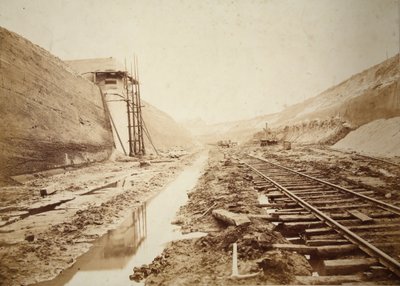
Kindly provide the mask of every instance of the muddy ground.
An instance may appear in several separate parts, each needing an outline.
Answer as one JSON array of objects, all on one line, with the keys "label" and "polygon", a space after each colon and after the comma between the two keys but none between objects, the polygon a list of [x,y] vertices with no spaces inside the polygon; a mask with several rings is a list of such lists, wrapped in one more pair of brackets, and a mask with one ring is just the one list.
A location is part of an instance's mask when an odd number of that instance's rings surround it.
[{"label": "muddy ground", "polygon": [[0,285],[26,285],[53,278],[63,270],[72,265],[77,257],[89,249],[93,241],[122,222],[131,213],[132,209],[156,194],[169,182],[173,180],[185,166],[190,164],[198,152],[180,157],[176,155],[155,160],[150,160],[150,165],[142,164],[137,160],[124,157],[117,158],[113,161],[98,163],[82,168],[57,169],[31,175],[15,177],[15,185],[1,188],[0,212]]},{"label": "muddy ground", "polygon": [[[189,202],[181,208],[174,223],[181,225],[183,232],[202,231],[208,233],[205,237],[172,242],[159,257],[155,258],[152,264],[133,269],[131,279],[137,281],[145,279],[146,285],[243,285],[266,284],[300,284],[296,279],[296,275],[303,276],[312,275],[312,269],[307,259],[298,253],[272,249],[271,243],[288,243],[280,233],[274,230],[275,224],[264,221],[259,217],[267,211],[258,206],[258,195],[253,186],[250,173],[234,161],[229,159],[230,154],[238,155],[244,152],[260,155],[277,162],[288,163],[300,170],[306,172],[318,171],[328,180],[343,184],[356,182],[368,188],[378,191],[389,202],[397,204],[400,191],[399,187],[400,170],[399,166],[360,156],[354,153],[345,153],[319,146],[296,146],[291,150],[283,150],[281,146],[265,148],[254,147],[242,149],[215,149],[210,152],[208,167],[193,191],[189,193]],[[236,227],[223,224],[212,216],[212,210],[220,208],[248,215],[251,221],[249,225]],[[238,245],[239,275],[256,274],[255,277],[239,279],[230,277],[232,273],[232,246],[235,241]]]},{"label": "muddy ground", "polygon": [[[149,285],[205,285],[296,284],[296,276],[312,275],[312,269],[307,259],[297,253],[272,249],[272,243],[288,243],[284,237],[275,230],[275,225],[261,219],[266,210],[258,206],[259,197],[253,186],[251,173],[231,159],[231,155],[240,155],[246,152],[262,156],[277,162],[287,163],[304,172],[318,171],[325,179],[342,184],[356,182],[379,192],[387,201],[395,204],[399,202],[400,168],[396,165],[360,156],[354,153],[345,153],[319,146],[294,146],[292,150],[282,150],[281,146],[262,148],[257,147],[238,149],[210,149],[208,165],[195,189],[188,193],[189,201],[178,213],[174,223],[180,225],[184,233],[201,231],[207,233],[205,237],[171,242],[162,254],[154,259],[153,263],[133,270],[131,280],[144,281]],[[179,158],[155,160],[148,166],[140,166],[140,161],[121,159],[100,163],[77,169],[60,169],[15,178],[19,183],[13,186],[3,187],[0,203],[0,280],[2,285],[25,285],[53,278],[76,261],[77,257],[89,249],[93,241],[122,222],[134,207],[160,191],[166,183],[172,180],[184,166],[190,164],[196,153]],[[248,214],[251,224],[236,227],[225,225],[211,216],[214,209],[224,209],[232,212]],[[239,275],[255,274],[254,278],[232,279],[232,246],[235,241],[238,245]],[[44,189],[48,196],[40,196]]]}]

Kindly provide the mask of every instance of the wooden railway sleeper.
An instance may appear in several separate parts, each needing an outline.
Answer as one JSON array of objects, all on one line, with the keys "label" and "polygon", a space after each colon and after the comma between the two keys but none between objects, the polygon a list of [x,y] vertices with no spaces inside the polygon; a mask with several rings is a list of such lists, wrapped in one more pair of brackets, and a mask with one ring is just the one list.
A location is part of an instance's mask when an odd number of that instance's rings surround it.
[{"label": "wooden railway sleeper", "polygon": [[[289,196],[298,202],[301,206],[310,211],[320,219],[333,228],[344,237],[351,242],[357,245],[362,250],[373,258],[378,261],[389,269],[399,277],[400,277],[400,262],[393,258],[351,231],[347,228],[336,221],[291,192],[280,184],[250,165],[245,163],[246,165],[256,173],[263,177],[267,180],[271,182]],[[386,204],[374,199],[358,194],[357,195],[376,203],[382,207],[383,204],[386,208],[393,210],[393,207],[387,207]],[[303,174],[305,176],[318,181],[323,182],[339,189],[344,189],[331,183],[320,180]],[[262,159],[252,156],[253,157],[274,165],[277,165]],[[349,190],[345,189],[344,190],[352,193],[356,193]],[[278,165],[280,167],[289,170],[288,168]],[[330,234],[324,237],[329,238]],[[336,240],[338,237],[334,236]]]}]

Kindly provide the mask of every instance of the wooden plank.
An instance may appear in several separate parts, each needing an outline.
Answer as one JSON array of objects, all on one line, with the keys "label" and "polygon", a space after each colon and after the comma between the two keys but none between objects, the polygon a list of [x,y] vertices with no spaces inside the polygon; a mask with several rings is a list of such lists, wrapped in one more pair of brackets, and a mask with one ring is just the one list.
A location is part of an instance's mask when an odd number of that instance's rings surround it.
[{"label": "wooden plank", "polygon": [[[317,192],[316,194],[312,194],[310,195],[306,194],[302,195],[297,195],[300,197],[304,199],[305,199],[309,200],[307,199],[321,198],[322,194],[321,192]],[[338,198],[342,197],[342,194],[340,194],[337,192],[330,194],[325,194],[324,192],[323,197],[326,198]]]},{"label": "wooden plank", "polygon": [[332,245],[318,246],[317,248],[317,252],[319,256],[332,257],[330,256],[342,255],[352,253],[359,249],[357,245],[351,244],[343,244],[341,245]]},{"label": "wooden plank", "polygon": [[367,231],[361,232],[357,232],[358,235],[364,238],[367,237],[372,237],[370,238],[376,239],[378,236],[382,236],[386,238],[395,236],[400,236],[400,231],[395,231],[395,230],[393,231],[385,231],[373,232]]},{"label": "wooden plank", "polygon": [[286,198],[287,196],[281,192],[279,191],[271,191],[273,192],[269,192],[265,195],[269,198],[274,199],[279,197]]},{"label": "wooden plank", "polygon": [[312,214],[284,214],[282,215],[278,215],[280,220],[286,222],[292,222],[309,221],[315,221],[319,219]]},{"label": "wooden plank", "polygon": [[298,185],[294,185],[296,186],[291,186],[285,187],[289,190],[307,190],[311,191],[324,189],[323,188],[322,186],[308,185],[310,186]]},{"label": "wooden plank", "polygon": [[306,245],[300,244],[272,244],[272,247],[275,249],[290,251],[296,251],[297,253],[304,254],[313,254],[317,252],[317,248],[315,247],[311,247]]},{"label": "wooden plank", "polygon": [[314,235],[323,234],[336,233],[332,228],[328,227],[324,227],[322,228],[316,228],[308,229],[304,230],[304,233],[309,236]]},{"label": "wooden plank", "polygon": [[284,222],[280,224],[280,229],[282,229],[282,231],[293,231],[300,232],[311,227],[321,227],[325,225],[323,222],[319,221],[302,221],[300,222]]},{"label": "wooden plank", "polygon": [[[274,213],[271,214],[271,216],[279,217],[279,221],[286,222],[291,222],[312,221],[318,221],[318,218],[308,212],[303,210],[302,212],[292,213],[293,212],[283,211],[278,211]],[[345,220],[353,218],[354,217],[347,213],[345,214],[332,214],[329,216],[333,219],[338,220]],[[388,218],[397,216],[392,213],[377,213],[375,214],[371,214],[369,215],[373,218]]]},{"label": "wooden plank", "polygon": [[307,201],[312,205],[330,205],[335,204],[350,203],[355,202],[359,203],[360,201],[359,199],[355,198],[351,198],[332,200],[327,200],[321,195],[321,198],[324,198],[323,200],[319,200],[311,201],[313,200]]},{"label": "wooden plank", "polygon": [[271,184],[267,184],[269,183],[265,180],[261,180],[259,181],[253,181],[253,184],[256,185],[261,185],[259,184],[264,185],[268,186],[266,187],[271,186]]},{"label": "wooden plank", "polygon": [[260,203],[255,206],[260,207],[277,208],[281,208],[294,207],[299,205],[296,203],[290,202],[292,203]]},{"label": "wooden plank", "polygon": [[373,191],[356,191],[357,193],[365,195],[373,195],[376,193]]},{"label": "wooden plank", "polygon": [[258,186],[254,186],[254,189],[259,191],[262,190],[266,189],[270,186],[266,185],[256,185]]},{"label": "wooden plank", "polygon": [[[386,218],[395,217],[398,215],[388,212],[384,213],[373,213],[369,215],[373,218]],[[331,218],[336,219],[350,219],[354,217],[349,214],[336,214],[334,213],[330,215]]]},{"label": "wooden plank", "polygon": [[[393,229],[398,229],[399,225],[396,223],[394,224],[375,224],[356,226],[347,226],[348,229],[355,231],[360,230],[381,229],[386,229],[384,230]],[[329,227],[324,227],[320,228],[317,228],[305,229],[304,232],[307,235],[314,235],[321,234],[334,233],[334,230]]]},{"label": "wooden plank", "polygon": [[295,202],[293,200],[286,197],[284,198],[285,197],[279,198],[273,198],[267,197],[274,203],[291,203]]},{"label": "wooden plank", "polygon": [[270,215],[266,214],[247,214],[248,218],[262,219],[270,221],[277,221],[277,219]]},{"label": "wooden plank", "polygon": [[271,213],[271,215],[277,217],[285,215],[307,215],[311,213],[308,211],[293,211],[278,210],[276,211]]},{"label": "wooden plank", "polygon": [[368,222],[373,221],[373,218],[372,218],[361,212],[357,210],[348,210],[347,212],[350,214],[363,222]]},{"label": "wooden plank", "polygon": [[[296,213],[297,214],[292,214],[291,212],[283,211],[279,211],[272,214],[270,215],[275,216],[279,216],[279,220],[285,222],[291,222],[312,221],[318,221],[318,218],[308,212],[305,211]],[[329,216],[333,219],[338,220],[343,220],[350,219],[353,217],[349,214],[332,214]],[[375,215],[370,215],[375,218],[384,217],[393,217],[393,214],[379,214]]]},{"label": "wooden plank", "polygon": [[293,191],[291,192],[301,197],[314,196],[316,195],[321,196],[323,194],[327,194],[325,195],[332,194],[337,194],[340,192],[336,190],[325,191],[321,190],[319,191]]},{"label": "wooden plank", "polygon": [[293,244],[300,244],[304,243],[304,240],[302,238],[298,237],[288,237],[285,239]]},{"label": "wooden plank", "polygon": [[319,210],[329,210],[342,209],[359,208],[371,208],[371,205],[369,204],[352,204],[350,205],[342,205],[332,206],[318,207]]},{"label": "wooden plank", "polygon": [[372,224],[356,226],[349,226],[347,227],[351,230],[361,230],[378,229],[383,229],[388,230],[393,229],[397,230],[399,228],[399,224],[397,223],[388,223],[386,224]]},{"label": "wooden plank", "polygon": [[[303,208],[288,208],[280,211],[286,212],[303,212],[306,210]],[[277,211],[277,213],[281,212],[279,211]]]},{"label": "wooden plank", "polygon": [[247,216],[247,215],[235,213],[225,210],[221,209],[217,209],[212,211],[212,214],[215,218],[220,220],[228,224],[238,226],[247,224],[251,223],[251,222]]},{"label": "wooden plank", "polygon": [[323,263],[325,274],[329,275],[346,274],[354,273],[367,270],[371,266],[378,264],[378,260],[374,258],[358,258],[354,259],[344,259],[328,260],[324,260]]},{"label": "wooden plank", "polygon": [[[291,230],[302,231],[302,230],[310,228],[325,227],[326,225],[324,222],[320,221],[315,221],[309,220],[311,221],[301,221],[287,222],[283,222],[280,224],[281,228],[285,229],[286,230]],[[338,219],[342,225],[349,226],[349,227],[360,222],[356,219]],[[397,223],[400,224],[400,221]]]},{"label": "wooden plank", "polygon": [[339,285],[343,283],[354,282],[360,282],[364,281],[362,275],[336,275],[334,276],[297,276],[295,277],[297,281],[301,284],[308,285]]},{"label": "wooden plank", "polygon": [[318,240],[323,239],[340,239],[344,238],[340,235],[335,233],[336,234],[331,234],[315,235],[306,235],[307,241],[310,240],[314,239]]},{"label": "wooden plank", "polygon": [[318,246],[331,245],[335,245],[348,244],[348,240],[342,239],[315,239],[313,240],[308,240],[306,241],[306,245],[311,246]]}]

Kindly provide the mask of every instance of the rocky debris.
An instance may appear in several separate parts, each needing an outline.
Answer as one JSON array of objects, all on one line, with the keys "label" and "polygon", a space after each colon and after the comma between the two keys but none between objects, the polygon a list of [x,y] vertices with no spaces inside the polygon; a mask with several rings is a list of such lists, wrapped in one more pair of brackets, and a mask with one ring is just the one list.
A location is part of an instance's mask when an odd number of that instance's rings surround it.
[{"label": "rocky debris", "polygon": [[248,224],[250,224],[251,221],[249,219],[246,215],[242,214],[235,213],[221,209],[217,209],[212,211],[212,215],[217,219],[222,221],[230,225],[238,226]]},{"label": "rocky debris", "polygon": [[148,161],[140,161],[139,165],[141,168],[150,166],[152,164]]},{"label": "rocky debris", "polygon": [[209,162],[210,166],[206,170],[200,180],[196,188],[188,194],[189,200],[187,204],[182,207],[178,216],[180,221],[183,221],[182,228],[184,232],[199,231],[207,231],[219,226],[218,221],[212,216],[212,210],[219,209],[223,209],[230,212],[245,214],[260,214],[261,209],[256,206],[257,198],[257,194],[253,189],[252,184],[243,179],[243,171],[238,169],[236,165],[228,166],[224,166],[224,160],[221,161],[222,154],[213,149],[210,154],[213,159]]},{"label": "rocky debris", "polygon": [[156,258],[155,257],[151,264],[147,265],[143,265],[140,267],[134,267],[133,270],[133,274],[129,276],[130,280],[132,280],[138,282],[146,278],[151,274],[157,275],[158,274],[168,265],[167,257],[168,259],[169,255],[167,252],[163,252],[160,256],[159,254]]},{"label": "rocky debris", "polygon": [[247,174],[244,174],[243,178],[248,181],[252,181],[253,180],[253,176],[252,175],[245,173]]},{"label": "rocky debris", "polygon": [[312,273],[312,268],[304,256],[298,255],[300,254],[284,251],[274,250],[266,253],[266,255],[262,258],[257,261],[257,265],[263,270],[265,276],[267,276],[283,284],[287,284],[295,281],[295,276],[310,276]]},{"label": "rocky debris", "polygon": [[184,281],[183,285],[196,285],[200,284],[217,285],[237,285],[238,281],[231,281],[232,243],[237,243],[240,273],[257,273],[261,271],[261,275],[245,278],[245,284],[269,283],[278,284],[291,282],[296,275],[310,275],[311,267],[303,256],[295,253],[273,249],[272,244],[286,241],[282,236],[263,223],[256,220],[255,224],[245,225],[237,227],[231,226],[218,232],[211,233],[204,237],[197,239],[184,240],[171,242],[161,255],[155,258],[151,264],[135,268],[129,279],[137,281],[145,279],[147,285],[157,285],[161,284],[174,285]]},{"label": "rocky debris", "polygon": [[25,240],[29,242],[33,242],[35,239],[35,235],[31,233],[27,233],[25,236]]},{"label": "rocky debris", "polygon": [[233,163],[231,159],[229,158],[227,159],[223,162],[224,167],[225,166],[232,166]]},{"label": "rocky debris", "polygon": [[48,194],[46,189],[41,189],[40,192],[40,196],[42,197],[46,197]]}]

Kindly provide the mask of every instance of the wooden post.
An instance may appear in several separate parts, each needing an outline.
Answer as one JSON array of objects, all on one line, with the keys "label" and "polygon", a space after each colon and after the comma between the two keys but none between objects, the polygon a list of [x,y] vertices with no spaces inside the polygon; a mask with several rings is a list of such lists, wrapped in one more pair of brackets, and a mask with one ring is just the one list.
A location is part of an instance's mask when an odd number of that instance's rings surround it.
[{"label": "wooden post", "polygon": [[239,275],[238,269],[237,252],[237,243],[233,243],[233,247],[232,260],[232,274],[231,276],[235,277]]}]

